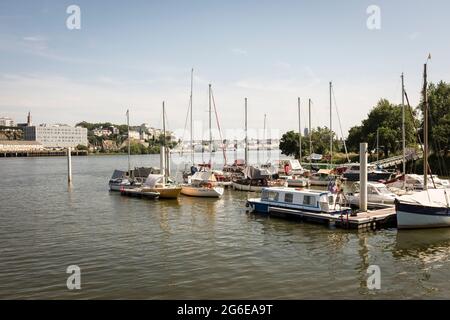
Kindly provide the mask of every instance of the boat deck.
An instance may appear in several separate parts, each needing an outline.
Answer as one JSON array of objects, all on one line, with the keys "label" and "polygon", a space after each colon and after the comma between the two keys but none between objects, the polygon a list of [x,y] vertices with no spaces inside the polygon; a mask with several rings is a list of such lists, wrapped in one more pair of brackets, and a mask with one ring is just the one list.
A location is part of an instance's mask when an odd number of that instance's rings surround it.
[{"label": "boat deck", "polygon": [[356,216],[335,214],[304,212],[300,212],[295,210],[276,207],[269,207],[269,214],[276,216],[282,216],[286,217],[299,218],[305,221],[320,223],[329,225],[333,225],[339,228],[363,230],[374,230],[383,228],[396,227],[396,215],[395,208],[393,207],[375,210],[370,210],[366,212],[358,212]]}]

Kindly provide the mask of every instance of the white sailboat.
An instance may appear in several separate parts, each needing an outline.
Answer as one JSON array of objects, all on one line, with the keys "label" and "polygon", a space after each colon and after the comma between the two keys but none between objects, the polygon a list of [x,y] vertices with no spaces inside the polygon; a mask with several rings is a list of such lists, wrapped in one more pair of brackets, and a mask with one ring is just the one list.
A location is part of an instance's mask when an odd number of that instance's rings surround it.
[{"label": "white sailboat", "polygon": [[222,196],[225,188],[217,186],[217,181],[216,177],[211,169],[211,165],[212,155],[211,157],[212,150],[211,145],[212,147],[211,114],[211,85],[209,85],[209,123],[210,139],[209,144],[210,148],[210,164],[209,168],[204,167],[205,171],[199,171],[188,177],[188,183],[182,185],[181,190],[181,194],[189,196],[200,197],[215,197],[217,198]]},{"label": "white sailboat", "polygon": [[397,217],[397,224],[399,229],[431,228],[440,227],[450,227],[450,200],[448,194],[449,189],[428,189],[428,176],[430,169],[428,165],[428,115],[427,78],[427,62],[424,65],[424,84],[423,88],[424,104],[424,176],[423,183],[424,191],[399,197],[395,202]]},{"label": "white sailboat", "polygon": [[209,197],[218,198],[222,196],[224,192],[224,188],[216,185],[217,181],[214,174],[210,171],[204,171],[200,172],[196,172],[193,176],[190,177],[190,183],[181,186],[181,192],[183,195],[197,197]]}]

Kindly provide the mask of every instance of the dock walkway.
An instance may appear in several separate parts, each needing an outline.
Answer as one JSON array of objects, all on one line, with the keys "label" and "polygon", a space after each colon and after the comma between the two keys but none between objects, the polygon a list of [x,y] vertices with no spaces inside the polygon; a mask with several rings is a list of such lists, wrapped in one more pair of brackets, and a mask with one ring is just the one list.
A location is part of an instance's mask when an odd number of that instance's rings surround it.
[{"label": "dock walkway", "polygon": [[383,228],[396,227],[396,215],[395,208],[393,207],[375,210],[370,210],[366,212],[358,212],[355,216],[349,215],[332,214],[322,213],[307,213],[285,208],[269,207],[269,211],[270,215],[297,218],[305,221],[314,222],[329,225],[333,225],[337,227],[346,229],[369,230],[375,230]]}]

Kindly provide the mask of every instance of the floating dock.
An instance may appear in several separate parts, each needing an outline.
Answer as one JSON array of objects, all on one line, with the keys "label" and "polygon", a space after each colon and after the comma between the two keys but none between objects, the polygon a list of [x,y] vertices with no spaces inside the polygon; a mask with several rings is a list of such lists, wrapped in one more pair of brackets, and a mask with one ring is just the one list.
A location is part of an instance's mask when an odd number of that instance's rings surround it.
[{"label": "floating dock", "polygon": [[302,219],[300,220],[334,226],[340,228],[362,230],[375,230],[385,228],[396,227],[397,222],[396,217],[395,207],[391,207],[377,210],[370,210],[366,212],[359,212],[354,215],[326,214],[328,213],[307,213],[285,208],[273,207],[269,207],[269,213],[273,216],[279,216],[289,218]]}]

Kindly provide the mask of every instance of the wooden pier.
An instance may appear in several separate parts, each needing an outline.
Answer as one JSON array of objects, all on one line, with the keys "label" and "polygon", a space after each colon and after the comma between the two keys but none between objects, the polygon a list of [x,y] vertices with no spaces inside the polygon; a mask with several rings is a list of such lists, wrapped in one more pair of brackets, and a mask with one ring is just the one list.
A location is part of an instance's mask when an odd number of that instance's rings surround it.
[{"label": "wooden pier", "polygon": [[280,216],[288,218],[301,219],[299,220],[334,226],[340,228],[362,230],[375,230],[385,228],[395,227],[397,223],[395,208],[393,207],[375,210],[370,210],[366,212],[359,212],[354,215],[326,214],[328,213],[317,213],[309,212],[311,213],[300,212],[295,210],[275,207],[269,207],[269,213],[274,216]]},{"label": "wooden pier", "polygon": [[[41,157],[66,156],[68,151],[64,150],[43,150],[23,151],[19,151],[10,150],[6,151],[1,151],[0,153],[0,157]],[[85,150],[72,150],[71,155],[74,156],[87,156],[88,152]]]}]

